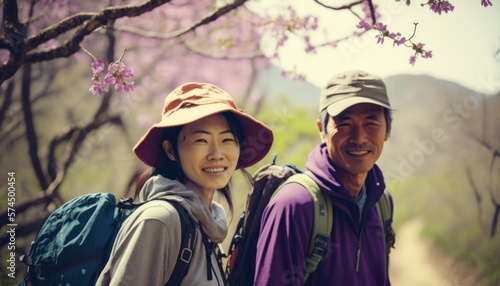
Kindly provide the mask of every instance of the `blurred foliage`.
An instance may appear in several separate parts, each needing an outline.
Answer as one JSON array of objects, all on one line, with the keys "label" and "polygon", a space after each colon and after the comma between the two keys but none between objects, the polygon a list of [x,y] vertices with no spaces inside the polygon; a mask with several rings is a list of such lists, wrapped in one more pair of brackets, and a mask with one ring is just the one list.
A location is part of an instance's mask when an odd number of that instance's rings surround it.
[{"label": "blurred foliage", "polygon": [[[395,222],[396,234],[398,228],[407,221],[417,217],[425,219],[426,223],[422,233],[423,237],[431,241],[448,255],[459,259],[472,266],[493,281],[500,282],[500,236],[490,238],[489,233],[490,222],[482,224],[478,218],[478,207],[464,172],[456,167],[452,162],[450,166],[432,174],[410,177],[402,181],[393,182],[389,186],[395,202]],[[484,218],[491,218],[492,209],[484,208],[483,212],[490,215]]]},{"label": "blurred foliage", "polygon": [[319,143],[319,136],[316,124],[317,112],[316,108],[312,108],[309,106],[295,106],[286,95],[282,95],[270,102],[265,102],[263,107],[256,117],[260,120],[268,125],[274,132],[274,140],[272,148],[266,158],[260,163],[270,163],[273,154],[277,154],[277,164],[293,164],[302,169],[306,161],[308,153]]}]

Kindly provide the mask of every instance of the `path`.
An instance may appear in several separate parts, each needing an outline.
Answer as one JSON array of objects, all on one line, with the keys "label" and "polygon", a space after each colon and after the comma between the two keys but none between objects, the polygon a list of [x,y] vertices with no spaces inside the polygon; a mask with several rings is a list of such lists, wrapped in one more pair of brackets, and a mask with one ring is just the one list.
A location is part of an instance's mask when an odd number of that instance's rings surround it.
[{"label": "path", "polygon": [[428,245],[420,238],[419,234],[423,226],[423,221],[419,220],[413,220],[403,226],[397,233],[397,240],[396,249],[392,249],[390,263],[391,267],[390,272],[392,284],[396,286],[400,285],[409,286],[442,286],[444,279],[437,269],[433,266]]},{"label": "path", "polygon": [[408,222],[399,229],[396,235],[396,249],[392,250],[391,255],[390,268],[391,284],[394,286],[484,286],[499,285],[492,283],[487,283],[472,271],[456,260],[446,257],[439,253],[431,251],[432,247],[424,240],[419,236],[424,224],[422,220],[416,219]]}]

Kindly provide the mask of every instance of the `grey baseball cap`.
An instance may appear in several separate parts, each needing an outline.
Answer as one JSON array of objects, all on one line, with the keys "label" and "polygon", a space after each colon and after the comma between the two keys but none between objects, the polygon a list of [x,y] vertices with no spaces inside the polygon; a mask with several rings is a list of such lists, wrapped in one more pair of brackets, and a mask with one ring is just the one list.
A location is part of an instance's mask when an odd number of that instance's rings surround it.
[{"label": "grey baseball cap", "polygon": [[391,108],[385,84],[379,76],[360,70],[350,70],[333,75],[322,90],[320,97],[319,111],[326,109],[331,116],[336,116],[344,110],[351,106],[361,103],[371,103],[390,109]]}]

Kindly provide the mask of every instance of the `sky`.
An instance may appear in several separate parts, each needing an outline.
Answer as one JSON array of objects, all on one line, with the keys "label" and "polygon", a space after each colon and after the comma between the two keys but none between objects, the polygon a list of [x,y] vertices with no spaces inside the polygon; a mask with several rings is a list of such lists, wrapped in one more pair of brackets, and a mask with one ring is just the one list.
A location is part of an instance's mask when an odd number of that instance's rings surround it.
[{"label": "sky", "polygon": [[[409,58],[413,54],[410,48],[394,47],[389,40],[382,45],[376,43],[376,32],[372,31],[366,35],[343,42],[335,49],[329,47],[321,48],[313,55],[304,53],[304,44],[292,36],[280,58],[275,64],[286,69],[296,69],[297,72],[305,74],[308,81],[320,87],[325,83],[332,74],[348,69],[358,68],[386,77],[399,74],[423,74],[454,82],[477,92],[492,94],[500,91],[500,56],[495,59],[494,54],[500,47],[500,1],[492,0],[493,6],[482,7],[479,0],[450,1],[456,7],[452,13],[437,15],[425,7],[420,7],[420,2],[413,0],[411,7],[391,0],[374,0],[383,16],[381,20],[390,30],[400,32],[404,35],[412,35],[414,27],[414,23],[418,23],[414,43],[423,42],[426,48],[433,51],[433,59],[418,59],[413,66],[409,64]],[[351,33],[359,20],[347,12],[329,11],[310,0],[290,0],[286,3],[296,3],[294,7],[300,7],[299,12],[305,15],[311,14],[319,17],[320,25],[324,30],[319,34],[344,35]],[[260,1],[259,6],[269,5],[268,10],[279,9],[277,3],[283,1]],[[325,40],[317,36],[313,41],[321,42]]]}]

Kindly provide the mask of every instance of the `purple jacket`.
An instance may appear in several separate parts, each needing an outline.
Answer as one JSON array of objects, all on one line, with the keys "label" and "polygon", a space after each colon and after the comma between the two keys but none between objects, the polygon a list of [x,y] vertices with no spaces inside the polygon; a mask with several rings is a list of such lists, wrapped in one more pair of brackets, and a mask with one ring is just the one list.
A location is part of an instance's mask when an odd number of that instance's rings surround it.
[{"label": "purple jacket", "polygon": [[[321,144],[310,153],[305,168],[314,174],[315,180],[321,188],[331,197],[334,211],[334,222],[326,253],[317,270],[312,275],[312,285],[385,286],[390,285],[386,260],[385,245],[383,230],[375,208],[375,204],[384,192],[385,186],[380,169],[376,166],[369,171],[366,181],[367,191],[367,198],[361,219],[357,204],[349,195],[336,176],[335,168],[327,157],[325,144]],[[302,285],[305,267],[306,256],[309,245],[310,235],[313,223],[313,204],[307,189],[296,183],[290,183],[282,188],[273,198],[263,213],[261,230],[257,247],[255,285]]]}]

